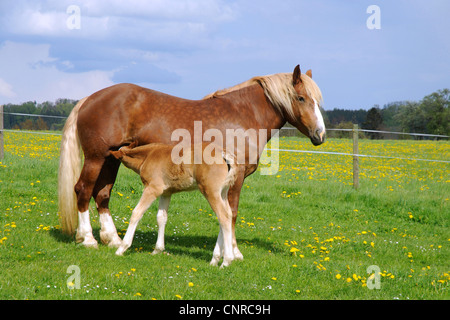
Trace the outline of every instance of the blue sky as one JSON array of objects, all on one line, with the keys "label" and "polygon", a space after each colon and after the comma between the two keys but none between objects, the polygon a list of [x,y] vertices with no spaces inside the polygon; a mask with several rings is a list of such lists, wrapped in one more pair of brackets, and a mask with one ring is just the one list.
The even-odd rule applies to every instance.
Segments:
[{"label": "blue sky", "polygon": [[[306,1],[192,0],[125,0],[52,0],[0,0],[0,103],[19,103],[30,100],[43,101],[64,98],[79,99],[114,83],[129,82],[185,98],[199,99],[209,93],[244,81],[254,76],[291,71],[299,63],[303,72],[312,68],[314,78],[322,90],[324,98],[324,108],[367,109],[376,104],[381,105],[398,100],[418,100],[437,90],[450,87],[450,0],[335,1],[325,0]],[[371,4],[380,7],[380,29],[369,29],[365,23],[372,14],[365,12]],[[66,11],[72,4],[80,9],[80,29],[68,29],[67,20],[72,18]]]}]

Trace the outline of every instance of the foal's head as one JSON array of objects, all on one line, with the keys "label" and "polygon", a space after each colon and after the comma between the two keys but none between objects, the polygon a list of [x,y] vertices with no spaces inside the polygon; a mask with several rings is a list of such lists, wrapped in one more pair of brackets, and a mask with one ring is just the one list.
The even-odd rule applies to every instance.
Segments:
[{"label": "foal's head", "polygon": [[287,115],[287,121],[294,126],[304,134],[310,138],[312,143],[316,146],[322,144],[325,140],[325,135],[326,131],[322,115],[319,108],[319,104],[321,101],[321,94],[319,89],[312,79],[312,74],[310,69],[305,74],[301,74],[300,67],[298,64],[294,69],[292,81],[296,95],[295,94],[292,100],[292,113]]}]

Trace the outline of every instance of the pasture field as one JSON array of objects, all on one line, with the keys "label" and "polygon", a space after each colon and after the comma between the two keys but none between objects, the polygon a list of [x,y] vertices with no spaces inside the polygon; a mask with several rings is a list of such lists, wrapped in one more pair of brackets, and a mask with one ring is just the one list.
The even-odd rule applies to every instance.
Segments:
[{"label": "pasture field", "polygon": [[[166,252],[155,256],[151,255],[157,235],[155,202],[139,224],[133,246],[121,257],[115,256],[115,249],[99,245],[99,249],[86,249],[60,233],[57,211],[57,178],[60,136],[23,134],[6,132],[5,137],[5,158],[0,160],[0,299],[236,299],[390,299],[449,299],[450,267],[450,208],[450,163],[373,158],[360,158],[360,189],[355,191],[352,186],[352,158],[348,156],[280,152],[280,171],[270,175],[261,175],[259,171],[246,179],[241,196],[236,232],[237,240],[245,261],[236,261],[223,270],[209,265],[219,228],[215,215],[199,192],[182,193],[172,196],[166,233]],[[380,141],[360,140],[360,153],[399,157],[450,160],[450,143],[446,141]],[[139,178],[135,173],[121,166],[110,205],[117,228],[123,236],[128,224],[132,208],[137,204],[142,190]],[[319,147],[313,147],[306,138],[280,138],[280,148],[287,149],[346,152],[351,153],[351,140],[331,139]],[[95,237],[99,238],[99,222],[95,206],[91,201],[91,216]],[[70,278],[74,273],[72,265],[79,269],[79,289],[74,288],[78,283]],[[379,282],[379,290],[372,287]]]}]

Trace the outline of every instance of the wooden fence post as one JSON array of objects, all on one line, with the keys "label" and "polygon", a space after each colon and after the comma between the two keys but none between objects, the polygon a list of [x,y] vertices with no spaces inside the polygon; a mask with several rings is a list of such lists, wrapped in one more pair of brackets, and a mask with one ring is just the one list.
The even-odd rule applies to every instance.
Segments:
[{"label": "wooden fence post", "polygon": [[353,127],[353,185],[354,189],[358,189],[359,187],[359,159],[357,155],[359,154],[358,137],[358,124],[354,124]]},{"label": "wooden fence post", "polygon": [[4,142],[3,135],[4,123],[3,118],[4,120],[3,113],[3,105],[0,105],[0,159],[3,159],[4,157]]}]

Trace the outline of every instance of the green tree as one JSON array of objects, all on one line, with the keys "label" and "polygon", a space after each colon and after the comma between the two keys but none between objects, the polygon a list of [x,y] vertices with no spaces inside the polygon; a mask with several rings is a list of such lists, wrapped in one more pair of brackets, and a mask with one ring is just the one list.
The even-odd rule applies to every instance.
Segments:
[{"label": "green tree", "polygon": [[[376,106],[368,110],[366,118],[362,126],[363,129],[374,130],[379,130],[381,129],[381,125],[383,121],[382,115],[379,107],[377,106]],[[381,137],[380,133],[376,132],[367,132],[367,134],[370,138],[371,139],[377,139]]]},{"label": "green tree", "polygon": [[433,93],[423,98],[419,106],[419,108],[421,111],[420,115],[424,117],[427,133],[441,135],[450,135],[450,111],[449,107],[450,103],[450,89],[443,89]]},{"label": "green tree", "polygon": [[409,101],[402,105],[399,109],[398,113],[394,117],[396,121],[400,124],[401,129],[403,132],[420,133],[426,133],[426,122],[421,108],[419,108],[420,104],[417,102],[413,102]]}]

